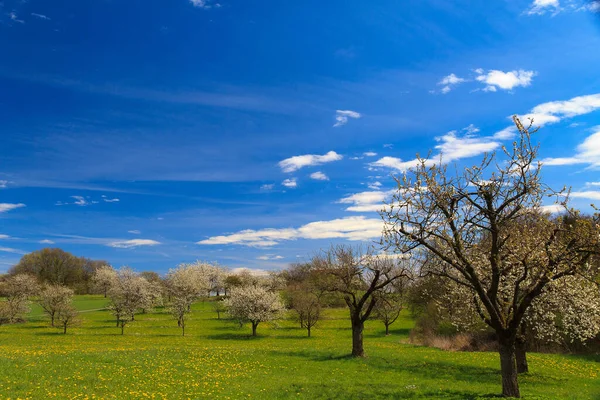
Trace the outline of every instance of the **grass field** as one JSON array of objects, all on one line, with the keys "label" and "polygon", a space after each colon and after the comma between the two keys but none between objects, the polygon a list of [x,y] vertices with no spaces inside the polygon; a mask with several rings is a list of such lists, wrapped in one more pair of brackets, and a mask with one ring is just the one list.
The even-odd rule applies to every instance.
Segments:
[{"label": "grass field", "polygon": [[[217,320],[208,303],[196,303],[183,338],[174,320],[163,311],[137,316],[135,322],[127,326],[124,337],[107,311],[84,311],[102,309],[106,300],[95,296],[78,296],[75,306],[82,311],[83,324],[64,335],[57,329],[50,328],[40,309],[33,306],[29,323],[0,327],[0,399],[195,399],[199,398],[230,399],[250,398],[261,399],[329,399],[333,398],[364,399],[392,398],[397,399],[472,399],[498,397],[500,390],[498,354],[450,352],[404,344],[413,323],[407,315],[392,327],[392,335],[385,337],[382,323],[368,321],[365,336],[367,359],[349,359],[351,336],[345,310],[329,310],[310,338],[292,321],[280,321],[277,326],[260,324],[257,338],[250,337],[250,327],[240,329],[231,321]],[[530,354],[530,374],[520,377],[522,396],[527,399],[600,399],[600,357]]]}]

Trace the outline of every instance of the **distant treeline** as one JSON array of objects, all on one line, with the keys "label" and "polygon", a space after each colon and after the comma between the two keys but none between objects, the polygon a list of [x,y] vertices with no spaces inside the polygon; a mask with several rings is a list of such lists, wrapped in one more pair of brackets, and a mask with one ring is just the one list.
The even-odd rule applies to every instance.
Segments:
[{"label": "distant treeline", "polygon": [[16,265],[9,269],[8,274],[10,276],[21,274],[27,274],[35,276],[40,283],[59,284],[71,288],[78,294],[87,294],[92,292],[92,285],[91,280],[96,270],[105,265],[110,265],[106,260],[93,260],[88,258],[76,256],[59,248],[47,248],[24,255]]}]

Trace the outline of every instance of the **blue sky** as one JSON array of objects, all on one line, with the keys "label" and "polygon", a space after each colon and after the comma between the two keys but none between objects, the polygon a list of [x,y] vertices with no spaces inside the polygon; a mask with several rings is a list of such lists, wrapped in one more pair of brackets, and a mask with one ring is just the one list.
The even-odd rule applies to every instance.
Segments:
[{"label": "blue sky", "polygon": [[354,0],[305,1],[191,0],[66,0],[58,2],[35,0],[2,0],[0,12],[0,272],[6,270],[25,253],[52,245],[80,255],[162,273],[180,263],[201,259],[237,268],[278,269],[339,240],[354,243],[376,239],[381,225],[376,210],[394,187],[392,176],[409,167],[416,154],[443,153],[445,160],[461,167],[478,161],[483,153],[511,142],[510,115],[532,116],[542,128],[536,136],[545,162],[544,179],[554,187],[572,186],[573,205],[588,211],[590,202],[600,203],[600,2],[541,0],[480,2],[428,0],[366,2]]}]

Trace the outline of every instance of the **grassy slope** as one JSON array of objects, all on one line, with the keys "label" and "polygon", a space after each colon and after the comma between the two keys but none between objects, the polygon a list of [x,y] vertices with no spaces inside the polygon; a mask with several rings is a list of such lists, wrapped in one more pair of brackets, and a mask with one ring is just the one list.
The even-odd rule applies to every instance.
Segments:
[{"label": "grassy slope", "polygon": [[[412,323],[407,317],[393,325],[392,336],[383,337],[383,325],[377,322],[368,323],[365,338],[368,359],[348,359],[351,341],[345,310],[332,310],[327,313],[328,319],[316,327],[310,340],[293,322],[283,321],[276,327],[261,323],[258,338],[248,337],[249,326],[241,330],[230,322],[216,319],[208,303],[197,303],[183,338],[169,314],[161,312],[138,316],[122,335],[107,311],[84,312],[84,324],[64,335],[48,326],[39,309],[32,310],[31,323],[0,327],[0,399],[93,398],[123,399],[144,398],[150,399],[241,398],[275,399],[294,398],[336,398],[369,399],[383,398],[462,399],[489,398],[499,393],[498,355],[492,353],[454,353],[400,343],[407,335]],[[600,399],[600,359],[567,356],[532,354],[530,358],[531,374],[520,379],[523,396],[528,399]],[[77,299],[79,310],[100,309],[106,303],[102,297],[82,296]]]}]

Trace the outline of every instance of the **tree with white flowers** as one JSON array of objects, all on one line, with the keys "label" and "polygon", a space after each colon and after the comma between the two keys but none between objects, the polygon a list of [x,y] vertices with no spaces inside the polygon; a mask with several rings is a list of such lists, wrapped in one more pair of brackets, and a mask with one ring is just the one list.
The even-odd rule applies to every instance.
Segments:
[{"label": "tree with white flowers", "polygon": [[39,303],[44,311],[50,318],[52,327],[55,327],[55,318],[58,312],[68,306],[72,302],[74,291],[67,287],[57,284],[52,285],[45,285],[40,294],[40,298]]},{"label": "tree with white flowers", "polygon": [[521,324],[532,304],[551,283],[579,273],[587,268],[592,257],[600,251],[598,216],[593,220],[574,215],[570,224],[559,218],[549,219],[540,212],[543,200],[551,195],[563,200],[565,193],[552,191],[541,181],[541,163],[537,161],[538,148],[531,143],[532,126],[526,127],[514,116],[514,121],[519,135],[510,148],[503,148],[506,160],[497,160],[494,153],[484,156],[482,162],[461,172],[451,171],[439,161],[418,158],[417,165],[396,179],[398,188],[391,201],[381,213],[385,223],[383,242],[388,248],[402,253],[424,248],[440,262],[441,268],[432,272],[466,288],[474,294],[471,301],[481,319],[495,331],[498,338],[503,396],[520,397],[516,364],[516,342]]},{"label": "tree with white flowers", "polygon": [[125,326],[131,321],[135,320],[135,315],[139,310],[151,308],[152,304],[151,286],[147,280],[141,277],[128,267],[123,267],[117,273],[117,277],[108,291],[110,302],[108,307],[115,316],[117,320],[117,326],[121,326],[121,332],[123,335]]},{"label": "tree with white flowers", "polygon": [[285,307],[278,293],[272,292],[261,286],[244,286],[233,289],[229,298],[225,300],[229,315],[241,322],[250,322],[252,326],[252,335],[256,336],[259,323],[275,320],[281,318],[284,311]]},{"label": "tree with white flowers", "polygon": [[30,303],[29,298],[37,293],[39,289],[39,284],[34,276],[27,274],[18,274],[8,277],[0,286],[0,295],[5,296],[5,301],[0,302],[0,324],[4,322],[13,323],[21,319],[30,310],[29,305]]},{"label": "tree with white flowers", "polygon": [[175,269],[170,270],[166,278],[166,286],[171,300],[170,309],[171,313],[178,323],[178,325],[182,330],[182,335],[185,335],[185,329],[186,315],[191,312],[191,304],[200,297],[205,295],[210,289],[209,270],[204,263],[197,262],[192,264],[182,264]]},{"label": "tree with white flowers", "polygon": [[117,271],[110,266],[106,265],[97,269],[94,273],[92,277],[92,284],[95,289],[96,290],[103,294],[106,299],[109,289],[113,286],[117,278]]}]

